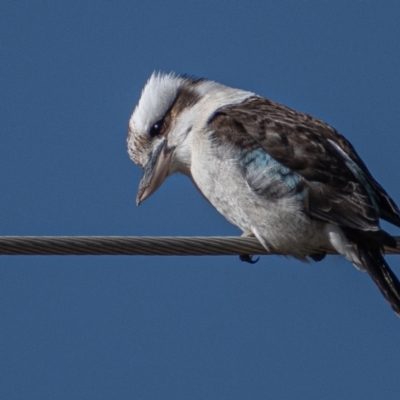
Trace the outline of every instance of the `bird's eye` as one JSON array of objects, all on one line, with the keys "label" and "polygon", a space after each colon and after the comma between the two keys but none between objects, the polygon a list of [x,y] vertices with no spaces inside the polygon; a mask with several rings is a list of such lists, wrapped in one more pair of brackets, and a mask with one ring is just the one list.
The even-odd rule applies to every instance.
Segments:
[{"label": "bird's eye", "polygon": [[162,120],[158,121],[151,127],[150,132],[149,132],[151,137],[154,138],[154,137],[162,135],[165,131],[166,129],[166,125],[164,121],[165,120]]}]

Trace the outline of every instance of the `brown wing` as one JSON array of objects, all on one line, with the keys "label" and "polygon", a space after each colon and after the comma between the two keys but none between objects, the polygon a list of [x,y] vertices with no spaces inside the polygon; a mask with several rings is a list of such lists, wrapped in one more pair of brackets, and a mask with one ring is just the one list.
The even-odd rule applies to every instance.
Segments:
[{"label": "brown wing", "polygon": [[379,231],[378,220],[380,216],[400,227],[400,214],[398,208],[381,186],[376,182],[350,143],[332,127],[320,120],[261,97],[254,96],[239,104],[222,107],[215,113],[209,121],[215,140],[229,141],[241,148],[259,146],[279,163],[300,175],[307,194],[305,198],[305,211],[313,218],[339,224],[346,227],[370,231]]}]

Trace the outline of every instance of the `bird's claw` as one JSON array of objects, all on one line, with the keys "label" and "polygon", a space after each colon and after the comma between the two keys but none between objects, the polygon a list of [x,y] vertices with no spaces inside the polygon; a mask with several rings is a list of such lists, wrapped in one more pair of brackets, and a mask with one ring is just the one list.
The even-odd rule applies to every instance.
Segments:
[{"label": "bird's claw", "polygon": [[323,253],[318,253],[309,255],[310,258],[312,259],[316,262],[318,262],[324,259],[326,255],[326,252],[321,252]]},{"label": "bird's claw", "polygon": [[258,262],[260,258],[258,257],[254,261],[253,257],[255,256],[246,254],[247,255],[240,255],[239,257],[242,262],[246,262],[252,264],[254,264]]}]

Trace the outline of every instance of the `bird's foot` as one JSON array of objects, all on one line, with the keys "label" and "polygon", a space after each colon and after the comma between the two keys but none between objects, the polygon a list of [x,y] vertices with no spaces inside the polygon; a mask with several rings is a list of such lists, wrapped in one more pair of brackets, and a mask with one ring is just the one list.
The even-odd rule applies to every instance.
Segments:
[{"label": "bird's foot", "polygon": [[323,253],[318,253],[309,255],[310,258],[312,259],[316,262],[318,262],[324,259],[326,255],[326,252],[321,252]]},{"label": "bird's foot", "polygon": [[252,264],[254,264],[258,262],[260,258],[258,256],[257,259],[253,259],[253,257],[255,256],[246,254],[247,255],[240,255],[239,257],[242,262],[246,262]]},{"label": "bird's foot", "polygon": [[[259,260],[259,256],[257,259],[253,259],[254,256],[252,255],[247,254],[243,255],[240,255],[239,257],[242,262],[246,262],[252,264],[254,264],[258,262]],[[250,231],[246,231],[240,236],[243,237],[255,237],[255,235]]]}]

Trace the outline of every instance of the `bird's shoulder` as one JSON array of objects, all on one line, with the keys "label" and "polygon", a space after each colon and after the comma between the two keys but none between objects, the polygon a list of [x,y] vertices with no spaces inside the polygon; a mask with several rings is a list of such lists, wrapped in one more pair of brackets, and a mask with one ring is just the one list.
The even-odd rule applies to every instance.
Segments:
[{"label": "bird's shoulder", "polygon": [[[335,142],[357,162],[361,162],[350,143],[330,125],[308,114],[302,113],[268,99],[257,96],[253,96],[240,103],[226,106],[217,109],[208,122],[213,134],[213,139],[217,141],[228,142],[241,148],[260,146],[276,160],[306,178],[312,180],[320,180],[324,182],[339,179],[346,179],[345,175],[333,173],[344,165],[337,153],[328,140]],[[346,169],[342,171],[346,176],[350,171]]]}]

